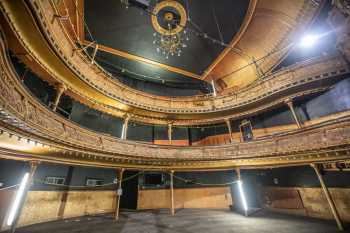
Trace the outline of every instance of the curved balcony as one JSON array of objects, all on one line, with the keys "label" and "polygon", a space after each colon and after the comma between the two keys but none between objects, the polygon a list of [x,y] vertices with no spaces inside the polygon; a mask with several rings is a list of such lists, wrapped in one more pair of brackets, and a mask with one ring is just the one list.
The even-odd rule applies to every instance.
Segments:
[{"label": "curved balcony", "polygon": [[[149,95],[133,90],[113,80],[110,75],[89,60],[70,38],[63,25],[59,20],[53,20],[56,12],[55,6],[49,1],[29,1],[28,4],[32,9],[41,28],[40,32],[33,19],[28,21],[31,16],[23,1],[2,1],[2,9],[21,44],[28,52],[32,59],[42,66],[54,79],[66,84],[72,96],[89,106],[110,114],[121,117],[128,113],[132,113],[135,121],[157,124],[166,124],[170,120],[176,125],[206,124],[220,122],[227,118],[237,118],[281,104],[284,99],[318,91],[331,85],[339,79],[333,78],[349,72],[349,68],[341,57],[337,56],[326,57],[302,63],[271,75],[235,93],[214,97],[205,97],[201,96],[175,99]],[[33,31],[36,31],[36,36],[33,36]],[[41,33],[45,34],[44,38]]]},{"label": "curved balcony", "polygon": [[160,169],[202,169],[225,168],[252,166],[256,167],[289,164],[300,164],[318,161],[331,161],[349,158],[350,124],[350,117],[346,115],[332,120],[275,136],[249,142],[235,143],[223,146],[198,146],[191,147],[159,146],[121,140],[85,129],[63,118],[42,105],[28,93],[16,75],[11,64],[8,59],[2,36],[1,41],[0,65],[1,69],[0,89],[1,123],[1,157],[8,157],[25,160],[36,159],[60,163],[81,164],[94,166],[117,167]]}]

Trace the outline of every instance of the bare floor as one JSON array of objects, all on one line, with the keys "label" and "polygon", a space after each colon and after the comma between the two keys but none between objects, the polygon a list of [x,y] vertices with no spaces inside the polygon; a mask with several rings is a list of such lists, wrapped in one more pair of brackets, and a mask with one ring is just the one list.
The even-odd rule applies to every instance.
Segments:
[{"label": "bare floor", "polygon": [[337,232],[336,224],[332,221],[325,221],[302,217],[274,213],[266,211],[261,211],[256,213],[249,217],[245,217],[239,214],[226,210],[190,210],[186,209],[177,211],[175,216],[170,216],[168,210],[153,211],[131,212],[123,211],[118,222],[113,221],[112,215],[90,216],[46,223],[34,225],[17,229],[17,233],[79,233],[77,232],[86,233],[333,233]]}]

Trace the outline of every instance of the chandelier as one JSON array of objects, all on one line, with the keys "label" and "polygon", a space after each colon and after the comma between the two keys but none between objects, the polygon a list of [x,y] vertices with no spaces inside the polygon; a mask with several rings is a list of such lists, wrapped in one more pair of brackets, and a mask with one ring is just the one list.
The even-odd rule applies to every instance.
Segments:
[{"label": "chandelier", "polygon": [[153,34],[153,43],[155,46],[157,52],[165,56],[166,60],[171,56],[181,56],[183,49],[187,47],[187,42],[189,41],[189,37],[188,33],[185,28],[187,21],[187,16],[186,11],[182,5],[179,2],[171,0],[167,0],[161,2],[157,4],[153,10],[151,18],[152,24],[155,31]]},{"label": "chandelier", "polygon": [[171,56],[181,56],[182,50],[187,47],[186,41],[189,41],[189,38],[187,34],[186,30],[180,33],[172,34],[171,31],[170,24],[169,27],[169,33],[167,34],[160,34],[155,32],[153,35],[154,37],[153,43],[156,47],[156,51],[159,53],[163,54],[166,58],[167,59]]}]

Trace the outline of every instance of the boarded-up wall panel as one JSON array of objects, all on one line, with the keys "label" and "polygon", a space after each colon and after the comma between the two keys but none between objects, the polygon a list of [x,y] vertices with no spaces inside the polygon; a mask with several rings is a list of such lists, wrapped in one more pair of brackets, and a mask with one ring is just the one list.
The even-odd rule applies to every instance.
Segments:
[{"label": "boarded-up wall panel", "polygon": [[[115,192],[111,191],[69,191],[68,193],[66,202],[62,202],[62,196],[64,192],[60,191],[30,191],[19,221],[19,226],[25,225],[49,221],[56,220],[60,218],[67,218],[81,216],[91,214],[95,214],[113,211],[115,200]],[[60,209],[64,211],[59,216]]]},{"label": "boarded-up wall panel", "polygon": [[265,198],[272,208],[291,209],[302,209],[304,208],[302,200],[300,195],[298,189],[294,189],[290,188],[291,189],[277,188],[271,188],[269,187],[264,190],[265,194]]},{"label": "boarded-up wall panel", "polygon": [[303,200],[307,215],[312,217],[319,218],[330,219],[332,218],[332,214],[329,208],[328,202],[327,201],[323,193],[322,189],[318,188],[300,188],[300,194]]},{"label": "boarded-up wall panel", "polygon": [[[274,197],[276,198],[271,198],[266,202],[267,206],[273,210],[280,211],[287,213],[305,215],[312,217],[318,218],[329,219],[333,219],[333,216],[331,212],[327,201],[321,188],[297,188],[265,187],[265,195],[264,199],[266,200],[266,194],[270,197]],[[340,216],[343,221],[350,222],[350,189],[346,188],[330,188],[329,190],[334,201]],[[296,190],[299,192],[301,201],[303,206],[303,211],[295,211],[298,206],[295,198],[292,198]],[[289,192],[291,194],[285,194]]]},{"label": "boarded-up wall panel", "polygon": [[[176,189],[174,191],[174,202],[175,208],[228,208],[232,203],[231,193],[229,187],[216,187],[212,188],[198,188]],[[170,189],[152,189],[150,190],[139,190],[138,201],[138,209],[153,209],[170,208]]]}]

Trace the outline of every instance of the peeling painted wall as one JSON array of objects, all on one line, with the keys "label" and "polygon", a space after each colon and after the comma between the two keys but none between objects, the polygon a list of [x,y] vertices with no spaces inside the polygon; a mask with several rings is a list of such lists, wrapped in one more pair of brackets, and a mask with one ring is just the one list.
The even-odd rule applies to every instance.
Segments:
[{"label": "peeling painted wall", "polygon": [[[321,188],[312,188],[290,187],[265,187],[263,193],[263,197],[265,200],[265,205],[272,210],[280,212],[299,215],[325,219],[334,219],[325,196]],[[334,201],[340,217],[343,221],[350,222],[350,188],[330,188],[329,190]]]},{"label": "peeling painted wall", "polygon": [[[115,191],[71,191],[67,192],[61,191],[29,191],[23,210],[17,226],[21,226],[50,221],[67,218],[113,212],[115,207]],[[0,201],[0,205],[2,208],[0,219],[5,220],[6,213],[10,207],[9,203],[16,191],[12,190],[5,193],[1,192],[0,193],[1,200],[7,199],[7,202]],[[62,203],[62,197],[66,194],[68,199]],[[6,229],[5,224],[3,224],[3,228],[0,229]]]}]

